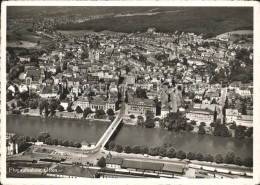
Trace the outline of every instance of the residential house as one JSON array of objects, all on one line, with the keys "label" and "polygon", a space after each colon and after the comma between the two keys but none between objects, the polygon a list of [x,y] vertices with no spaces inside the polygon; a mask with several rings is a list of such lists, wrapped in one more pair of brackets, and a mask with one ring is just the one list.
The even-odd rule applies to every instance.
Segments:
[{"label": "residential house", "polygon": [[248,127],[253,127],[253,115],[240,115],[237,117],[236,124],[239,125],[240,125]]},{"label": "residential house", "polygon": [[120,169],[123,162],[123,158],[118,158],[110,156],[107,156],[106,159],[106,168],[119,169]]},{"label": "residential house", "polygon": [[63,100],[60,102],[60,105],[65,109],[63,110],[67,110],[68,107],[70,103],[71,102],[67,99]]},{"label": "residential house", "polygon": [[226,109],[226,123],[235,122],[237,121],[237,118],[239,114],[237,109]]},{"label": "residential house", "polygon": [[57,91],[56,93],[53,87],[54,86],[44,86],[41,90],[40,94],[38,95],[42,98],[48,98],[46,99],[51,98],[56,98],[57,94]]}]

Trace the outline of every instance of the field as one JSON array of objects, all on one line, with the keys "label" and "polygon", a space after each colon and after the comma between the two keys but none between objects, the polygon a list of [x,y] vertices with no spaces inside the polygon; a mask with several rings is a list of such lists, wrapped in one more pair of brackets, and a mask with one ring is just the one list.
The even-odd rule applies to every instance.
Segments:
[{"label": "field", "polygon": [[165,32],[173,32],[177,30],[198,33],[196,34],[205,33],[213,33],[215,36],[226,32],[245,29],[249,30],[253,30],[253,12],[251,8],[245,8],[239,7],[235,8],[215,7],[208,7],[204,8],[200,7],[192,8],[181,8],[177,12],[175,6],[174,11],[169,11],[169,6],[167,11],[160,9],[155,11],[160,13],[146,15],[142,14],[133,14],[129,16],[113,16],[96,19],[81,23],[71,23],[60,25],[59,28],[61,30],[90,30],[99,31],[108,30],[118,32],[130,33],[139,31],[142,32],[146,31],[150,27],[155,27],[158,31]]},{"label": "field", "polygon": [[253,31],[251,30],[236,30],[238,31],[233,31],[225,33],[222,34],[217,36],[217,38],[229,38],[230,36],[239,35],[249,35],[253,34]]},{"label": "field", "polygon": [[36,35],[34,32],[28,31],[28,28],[30,28],[30,25],[28,24],[22,25],[24,24],[14,24],[10,25],[9,23],[7,31],[7,46],[10,47],[17,47],[32,48],[37,47],[35,48],[40,48],[42,47],[37,45],[38,41],[42,44],[45,43],[49,43],[50,41],[46,39]]}]

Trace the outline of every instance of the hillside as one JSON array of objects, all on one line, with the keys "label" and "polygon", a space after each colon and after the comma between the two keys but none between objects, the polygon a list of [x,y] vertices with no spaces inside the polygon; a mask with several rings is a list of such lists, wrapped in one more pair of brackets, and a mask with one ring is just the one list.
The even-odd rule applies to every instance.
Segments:
[{"label": "hillside", "polygon": [[7,11],[8,13],[8,17],[26,17],[28,18],[69,16],[67,17],[80,16],[87,17],[99,15],[103,15],[101,17],[93,20],[81,23],[68,23],[60,26],[56,29],[63,30],[89,30],[100,31],[105,30],[130,33],[139,31],[144,32],[150,27],[154,27],[158,29],[158,31],[165,32],[173,32],[177,30],[198,33],[213,33],[213,35],[218,35],[227,32],[238,30],[253,30],[253,9],[249,7],[89,7],[40,7],[35,7],[8,7]]},{"label": "hillside", "polygon": [[213,7],[179,8],[173,8],[173,10],[180,10],[178,11],[170,11],[168,6],[166,11],[161,8],[156,12],[161,11],[161,13],[149,15],[140,15],[120,17],[112,17],[93,20],[81,23],[74,24],[70,23],[64,25],[60,25],[57,29],[66,30],[91,30],[98,31],[107,30],[119,32],[125,32],[127,33],[141,31],[141,32],[145,31],[150,27],[154,27],[163,32],[173,32],[177,30],[198,33],[212,33],[215,35],[235,30],[247,29],[252,30],[253,28],[253,13],[252,8],[243,8],[239,7],[233,8]]}]

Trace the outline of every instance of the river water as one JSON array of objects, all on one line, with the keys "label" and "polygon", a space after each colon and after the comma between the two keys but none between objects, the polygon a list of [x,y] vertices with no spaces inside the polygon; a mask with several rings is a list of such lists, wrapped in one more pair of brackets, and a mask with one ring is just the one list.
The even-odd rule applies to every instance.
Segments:
[{"label": "river water", "polygon": [[[248,157],[252,157],[253,153],[253,139],[244,139],[242,140],[234,138],[226,138],[209,135],[200,135],[196,133],[180,132],[174,132],[161,129],[150,129],[137,126],[128,125],[124,125],[114,140],[117,143],[123,145],[146,145],[150,147],[162,146],[163,143],[171,144],[177,150],[182,150],[186,152],[192,151],[193,152],[200,152],[204,154],[208,153],[214,156],[219,153],[223,155],[229,150],[233,151],[242,158]],[[85,141],[89,143],[96,142],[100,139],[105,130],[109,127],[110,123],[104,122],[89,122],[85,120],[54,119],[49,118],[45,119],[38,117],[30,117],[11,115],[7,115],[7,133],[16,133],[30,136],[37,137],[40,132],[46,131],[50,133],[51,137],[59,139],[66,139],[70,141],[76,141],[80,142]]]},{"label": "river water", "polygon": [[50,118],[30,117],[15,115],[7,115],[7,133],[15,133],[35,137],[36,139],[40,132],[49,132],[52,138],[62,139],[66,139],[70,141],[79,142],[84,141],[88,143],[93,143],[98,141],[110,125],[110,122],[91,122],[84,120],[68,119]]}]

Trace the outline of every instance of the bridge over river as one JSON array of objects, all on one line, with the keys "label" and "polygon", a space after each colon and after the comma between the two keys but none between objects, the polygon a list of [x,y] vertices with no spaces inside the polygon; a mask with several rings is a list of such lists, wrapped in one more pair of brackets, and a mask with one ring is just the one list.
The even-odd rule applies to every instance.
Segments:
[{"label": "bridge over river", "polygon": [[[125,113],[125,105],[124,98],[122,98],[121,108],[116,118],[115,119],[108,128],[97,143],[95,147],[96,148],[91,149],[92,152],[96,152],[102,149],[104,149],[104,147],[111,137],[121,122],[123,117]],[[122,92],[122,97],[125,97],[125,90],[123,85]]]}]

